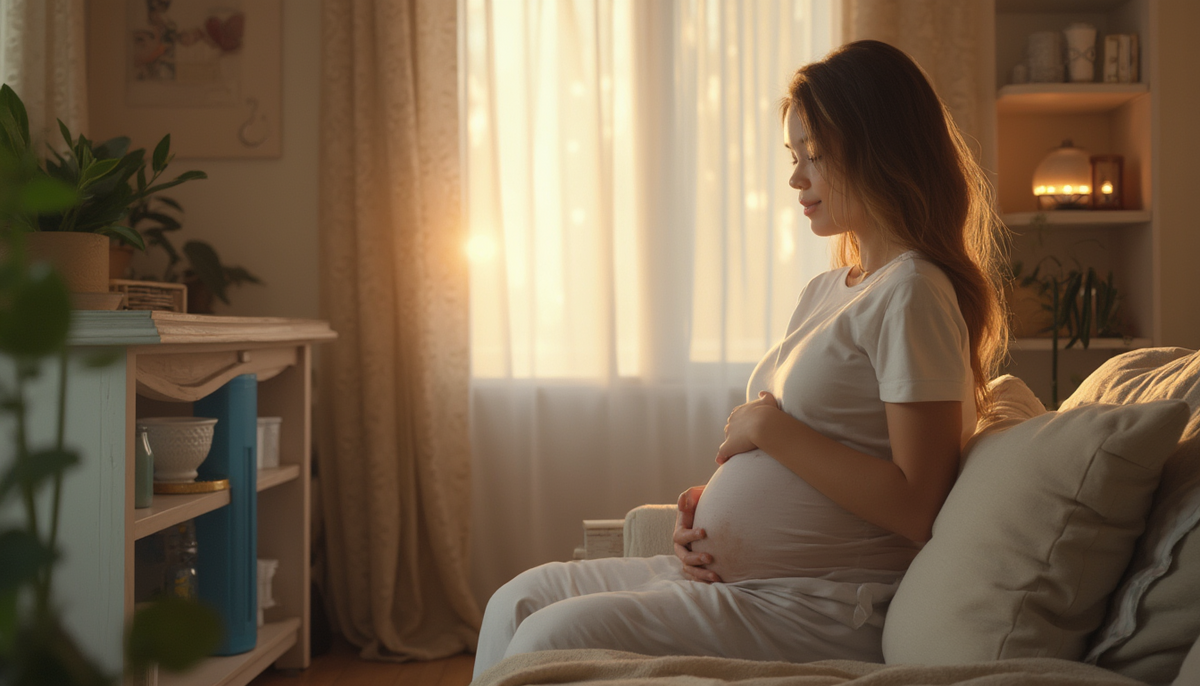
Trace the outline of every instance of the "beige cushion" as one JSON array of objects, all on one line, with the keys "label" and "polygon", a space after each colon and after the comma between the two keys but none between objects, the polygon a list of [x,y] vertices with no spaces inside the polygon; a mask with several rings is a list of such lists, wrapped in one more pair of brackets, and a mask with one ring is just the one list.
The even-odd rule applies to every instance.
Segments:
[{"label": "beige cushion", "polygon": [[1129,562],[1164,461],[1173,450],[1189,415],[1185,402],[1165,401],[1129,406],[1090,405],[1067,412],[1045,413],[972,441],[965,450],[962,472],[934,525],[932,539],[915,558],[889,609],[882,638],[886,662],[949,664],[1022,657],[1082,658],[1087,636],[1102,623],[1106,601]]},{"label": "beige cushion", "polygon": [[1159,348],[1134,351],[1115,357],[1096,370],[1063,405],[1065,409],[1092,402],[1131,403],[1173,398],[1187,401],[1193,414],[1173,454],[1166,461],[1143,536],[1139,540],[1132,561],[1113,599],[1106,622],[1093,638],[1087,660],[1151,684],[1170,684],[1192,644],[1200,637],[1200,535],[1197,531],[1200,509],[1200,353],[1180,348]]}]

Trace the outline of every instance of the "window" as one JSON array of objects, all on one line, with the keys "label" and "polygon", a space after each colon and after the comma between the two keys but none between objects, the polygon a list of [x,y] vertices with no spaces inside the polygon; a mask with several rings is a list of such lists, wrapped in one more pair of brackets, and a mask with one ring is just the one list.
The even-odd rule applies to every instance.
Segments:
[{"label": "window", "polygon": [[809,278],[828,267],[828,246],[811,234],[787,181],[791,160],[783,146],[778,105],[794,69],[829,50],[830,0],[731,2],[692,0],[656,4],[624,0],[550,0],[519,3],[466,0],[464,47],[465,145],[470,233],[473,374],[478,378],[687,379],[715,365],[737,369],[743,384],[750,367],[784,331],[797,295]]}]

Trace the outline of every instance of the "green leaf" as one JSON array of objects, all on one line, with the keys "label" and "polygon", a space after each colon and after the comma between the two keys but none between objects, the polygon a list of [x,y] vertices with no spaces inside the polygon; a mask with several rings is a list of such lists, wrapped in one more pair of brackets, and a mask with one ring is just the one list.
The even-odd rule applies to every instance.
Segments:
[{"label": "green leaf", "polygon": [[46,449],[18,457],[0,480],[0,498],[4,497],[14,488],[21,487],[35,490],[48,480],[79,463],[79,456],[72,450]]},{"label": "green leaf", "polygon": [[1084,349],[1088,349],[1090,342],[1090,332],[1092,320],[1092,292],[1095,279],[1095,270],[1089,267],[1082,290],[1082,301],[1079,313],[1079,332],[1080,340]]},{"label": "green leaf", "polygon": [[57,121],[60,133],[69,150],[73,150],[75,146],[75,142],[72,137],[69,130],[65,124],[60,118]]},{"label": "green leaf", "polygon": [[6,131],[9,137],[7,143],[12,151],[19,154],[30,147],[30,140],[28,117],[24,104],[12,88],[6,84],[0,87],[0,112],[10,115],[13,126],[13,131]]},{"label": "green leaf", "polygon": [[10,529],[0,533],[0,594],[6,594],[34,580],[42,569],[53,562],[56,555],[35,536],[24,530]]},{"label": "green leaf", "polygon": [[74,151],[76,159],[81,169],[83,169],[90,165],[95,159],[92,149],[91,141],[89,140],[81,133],[77,139]]},{"label": "green leaf", "polygon": [[146,190],[146,195],[150,195],[175,186],[190,180],[206,179],[208,177],[204,171],[193,170],[184,173],[169,182],[153,186]]},{"label": "green leaf", "polygon": [[144,195],[147,184],[144,166],[137,169],[137,186],[139,195]]},{"label": "green leaf", "polygon": [[79,184],[80,189],[86,189],[105,177],[116,169],[122,160],[116,159],[104,159],[95,161],[84,169]]},{"label": "green leaf", "polygon": [[166,167],[168,160],[170,144],[170,135],[167,133],[155,148],[152,159],[152,167],[154,172],[161,172]]},{"label": "green leaf", "polygon": [[214,249],[208,243],[200,241],[188,241],[183,247],[183,252],[187,257],[192,269],[200,280],[208,287],[210,291],[224,303],[229,304],[226,294],[226,283],[224,269]]},{"label": "green leaf", "polygon": [[0,351],[16,356],[43,356],[59,350],[65,344],[70,324],[70,297],[66,286],[61,277],[45,263],[35,263],[29,269],[27,277],[15,286],[7,307],[0,310]]},{"label": "green leaf", "polygon": [[172,672],[182,672],[208,656],[219,646],[222,636],[222,621],[214,610],[195,601],[167,597],[137,611],[133,618],[126,642],[127,661],[134,670],[156,663],[163,669]]},{"label": "green leaf", "polygon": [[46,176],[40,176],[27,182],[21,189],[17,204],[18,211],[33,214],[45,214],[62,212],[74,206],[79,200],[78,193],[70,186],[56,179]]},{"label": "green leaf", "polygon": [[136,248],[144,251],[146,248],[145,243],[140,233],[134,229],[130,227],[118,224],[113,224],[96,230],[95,232],[115,238]]},{"label": "green leaf", "polygon": [[22,138],[19,124],[11,113],[0,110],[0,151],[15,158],[19,158],[27,154],[28,150]]},{"label": "green leaf", "polygon": [[126,185],[119,185],[101,194],[100,190],[106,182],[102,181],[95,186],[90,192],[93,196],[86,201],[79,209],[76,219],[76,230],[94,232],[113,224],[124,223],[129,206],[132,201],[132,190]]},{"label": "green leaf", "polygon": [[93,152],[98,159],[120,159],[126,157],[131,143],[131,139],[127,137],[122,136],[111,139],[93,147]]},{"label": "green leaf", "polygon": [[[133,180],[136,173],[145,169],[144,154],[144,150],[140,149],[136,149],[122,157],[118,168],[110,178],[109,182],[114,188],[118,186],[129,186],[131,180]],[[141,200],[141,195],[134,196],[130,188],[131,203],[133,199]]]}]

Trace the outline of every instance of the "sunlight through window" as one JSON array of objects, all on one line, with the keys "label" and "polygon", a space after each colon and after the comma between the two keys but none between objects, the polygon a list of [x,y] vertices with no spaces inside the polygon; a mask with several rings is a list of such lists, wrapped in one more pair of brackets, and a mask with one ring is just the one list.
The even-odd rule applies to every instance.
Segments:
[{"label": "sunlight through window", "polygon": [[[652,377],[677,378],[712,364],[752,365],[782,333],[803,284],[829,263],[826,243],[811,236],[788,181],[791,159],[783,148],[777,104],[791,72],[828,46],[828,20],[814,21],[815,0],[738,4],[708,0],[680,0],[670,6],[670,20],[653,19],[654,7],[634,0],[535,2],[514,6],[489,0],[466,0],[464,76],[467,208],[472,235],[465,246],[471,269],[471,340],[474,377],[607,379]],[[661,40],[634,42],[649,30],[662,31]]]}]

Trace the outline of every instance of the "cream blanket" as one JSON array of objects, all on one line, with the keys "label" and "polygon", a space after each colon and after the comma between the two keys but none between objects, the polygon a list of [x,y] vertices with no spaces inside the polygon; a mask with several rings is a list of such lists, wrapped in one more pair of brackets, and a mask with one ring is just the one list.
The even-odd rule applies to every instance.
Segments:
[{"label": "cream blanket", "polygon": [[515,655],[505,659],[479,676],[472,686],[517,686],[529,684],[604,684],[614,686],[678,686],[738,684],[742,686],[937,686],[953,684],[968,686],[1144,686],[1140,682],[1094,666],[1064,660],[1045,658],[1016,659],[974,664],[937,666],[921,665],[888,665],[838,660],[799,664],[688,656],[652,657],[617,651],[581,649],[548,651]]}]

